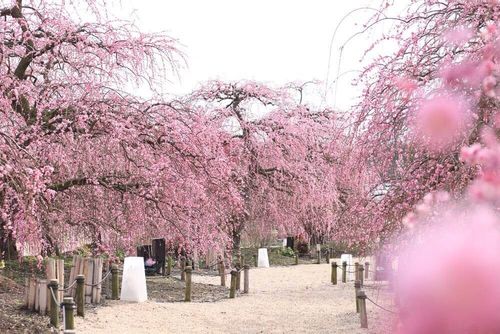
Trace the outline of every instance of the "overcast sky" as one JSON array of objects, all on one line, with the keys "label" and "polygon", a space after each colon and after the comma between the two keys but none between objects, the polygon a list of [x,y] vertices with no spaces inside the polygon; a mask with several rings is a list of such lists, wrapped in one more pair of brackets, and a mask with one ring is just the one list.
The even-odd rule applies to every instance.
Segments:
[{"label": "overcast sky", "polygon": [[[148,31],[165,31],[173,37],[179,39],[187,56],[188,68],[181,71],[180,80],[174,80],[170,88],[173,93],[185,93],[190,91],[201,82],[213,79],[233,80],[248,79],[257,80],[279,85],[291,81],[305,81],[313,79],[325,80],[327,73],[330,41],[337,24],[352,10],[366,6],[378,7],[380,0],[255,0],[251,1],[231,0],[175,0],[129,0],[121,2],[121,6],[117,11],[117,15],[134,20],[141,29]],[[339,57],[339,47],[353,34],[361,29],[363,22],[374,12],[366,11],[358,11],[345,20],[336,36],[333,46],[330,79],[334,79],[337,74]],[[374,39],[373,35],[367,34],[353,40],[345,49],[342,60],[341,72],[360,69],[359,61],[364,51]],[[351,104],[353,99],[359,92],[350,85],[351,80],[356,73],[342,76],[337,93],[336,106],[344,109]],[[333,85],[329,90],[329,102],[333,103]]]}]

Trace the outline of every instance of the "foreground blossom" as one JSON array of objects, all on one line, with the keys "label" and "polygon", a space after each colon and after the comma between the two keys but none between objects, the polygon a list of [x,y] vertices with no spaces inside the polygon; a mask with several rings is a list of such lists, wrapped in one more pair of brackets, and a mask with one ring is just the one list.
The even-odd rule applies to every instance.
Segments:
[{"label": "foreground blossom", "polygon": [[498,219],[490,210],[482,208],[464,214],[465,209],[457,209],[447,212],[442,212],[431,221],[431,225],[422,230],[400,257],[396,288],[401,315],[401,326],[399,334],[407,334],[438,333],[442,334],[469,333],[497,333],[500,328],[500,286],[497,281],[500,274],[500,263],[497,258],[500,251],[500,228]]},{"label": "foreground blossom", "polygon": [[431,149],[442,148],[447,146],[457,140],[463,133],[466,128],[469,114],[470,113],[467,102],[459,96],[447,94],[435,97],[424,101],[418,109],[416,115],[416,126],[417,134],[424,143]]}]

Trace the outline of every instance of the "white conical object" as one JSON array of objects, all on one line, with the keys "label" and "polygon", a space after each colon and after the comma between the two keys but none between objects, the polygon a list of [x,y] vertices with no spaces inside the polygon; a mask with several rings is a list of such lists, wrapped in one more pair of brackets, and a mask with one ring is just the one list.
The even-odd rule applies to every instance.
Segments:
[{"label": "white conical object", "polygon": [[354,266],[353,260],[353,256],[350,254],[342,254],[341,257],[341,261],[340,265],[342,266],[343,262],[346,262],[348,266],[347,269],[347,274],[346,276],[347,280],[354,280],[354,269],[353,264]]},{"label": "white conical object", "polygon": [[258,267],[269,268],[269,261],[267,248],[259,248],[258,251]]},{"label": "white conical object", "polygon": [[147,300],[147,293],[145,273],[144,264],[144,257],[126,257],[124,262],[123,277],[122,276],[121,294],[120,299],[124,301],[139,302],[143,302]]}]

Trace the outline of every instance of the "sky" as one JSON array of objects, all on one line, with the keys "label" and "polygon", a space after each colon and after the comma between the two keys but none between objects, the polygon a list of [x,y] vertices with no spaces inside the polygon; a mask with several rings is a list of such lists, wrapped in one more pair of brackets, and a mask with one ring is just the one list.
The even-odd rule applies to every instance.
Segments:
[{"label": "sky", "polygon": [[[202,82],[213,79],[230,80],[240,80],[244,79],[261,81],[279,86],[292,81],[325,80],[327,76],[330,44],[334,32],[338,24],[350,11],[366,6],[378,8],[380,0],[255,0],[251,1],[231,0],[176,0],[124,0],[115,10],[117,16],[133,20],[142,30],[152,32],[163,31],[180,41],[187,60],[187,67],[181,70],[178,78],[173,78],[168,88],[173,94],[184,94],[190,92]],[[374,11],[360,10],[348,16],[340,26],[333,42],[330,77],[326,102],[340,109],[347,109],[359,94],[359,89],[351,86],[351,82],[357,72],[351,72],[340,78],[336,92],[331,81],[338,75],[339,47],[351,36],[362,28],[362,24]],[[339,73],[361,69],[360,58],[373,41],[376,32],[357,37],[345,47]]]}]

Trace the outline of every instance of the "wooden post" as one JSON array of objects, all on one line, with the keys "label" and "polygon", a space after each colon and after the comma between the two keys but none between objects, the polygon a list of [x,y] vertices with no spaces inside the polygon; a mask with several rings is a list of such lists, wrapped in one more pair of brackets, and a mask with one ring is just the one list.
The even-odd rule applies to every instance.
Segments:
[{"label": "wooden post", "polygon": [[364,285],[364,266],[361,264],[359,267],[359,279],[361,287]]},{"label": "wooden post", "polygon": [[219,272],[221,280],[221,286],[226,286],[226,279],[225,266],[223,261],[221,260],[219,263]]},{"label": "wooden post", "polygon": [[369,268],[370,264],[369,262],[365,262],[365,277],[364,277],[367,281],[369,278]]},{"label": "wooden post", "polygon": [[296,252],[295,257],[295,265],[298,265],[299,263],[299,256]]},{"label": "wooden post", "polygon": [[64,313],[64,322],[65,320],[64,329],[67,330],[75,330],[74,313],[75,305],[74,301],[72,297],[65,297],[63,301]]},{"label": "wooden post", "polygon": [[237,274],[238,274],[236,270],[232,270],[231,273],[231,278],[230,293],[229,298],[235,298],[236,294],[236,286]]},{"label": "wooden post", "polygon": [[344,261],[342,264],[342,282],[345,283],[346,283],[347,279],[346,280],[347,276],[347,262]]},{"label": "wooden post", "polygon": [[359,280],[359,263],[357,262],[355,262],[355,281],[358,280]]},{"label": "wooden post", "polygon": [[[58,295],[58,290],[59,284],[57,279],[51,279],[49,285],[49,289],[52,291],[49,291],[50,295],[49,297],[50,299],[50,324],[54,327],[58,329],[59,327],[59,316]],[[55,297],[56,299],[53,298]]]},{"label": "wooden post", "polygon": [[317,250],[317,264],[320,264],[321,262],[321,250],[319,250],[321,249]]},{"label": "wooden post", "polygon": [[247,294],[249,293],[249,272],[250,266],[248,265],[244,265],[244,293]]},{"label": "wooden post", "polygon": [[116,264],[112,264],[112,270],[111,268],[112,274],[112,299],[114,300],[118,300],[119,298],[119,284],[118,269],[118,265]]},{"label": "wooden post", "polygon": [[84,309],[85,305],[85,298],[84,294],[85,288],[84,289],[85,283],[85,277],[82,275],[77,275],[76,278],[77,285],[76,288],[76,298],[77,312],[77,316],[79,316],[84,317],[85,313]]},{"label": "wooden post", "polygon": [[336,262],[332,262],[331,281],[332,284],[335,285],[337,284],[337,267],[338,267]]},{"label": "wooden post", "polygon": [[356,312],[359,313],[359,305],[357,295],[358,297],[358,292],[359,292],[361,287],[360,282],[359,280],[356,280],[354,284],[355,292],[356,309]]},{"label": "wooden post", "polygon": [[185,302],[190,302],[191,300],[192,280],[192,268],[189,266],[188,265],[185,269],[185,277],[186,281],[185,290]]},{"label": "wooden post", "polygon": [[357,294],[357,298],[359,307],[360,318],[361,328],[368,328],[368,321],[367,316],[366,301],[367,297],[364,291],[360,290]]},{"label": "wooden post", "polygon": [[327,264],[331,263],[330,262],[330,255],[331,257],[330,251],[328,248],[326,251],[326,259],[325,259]]}]

